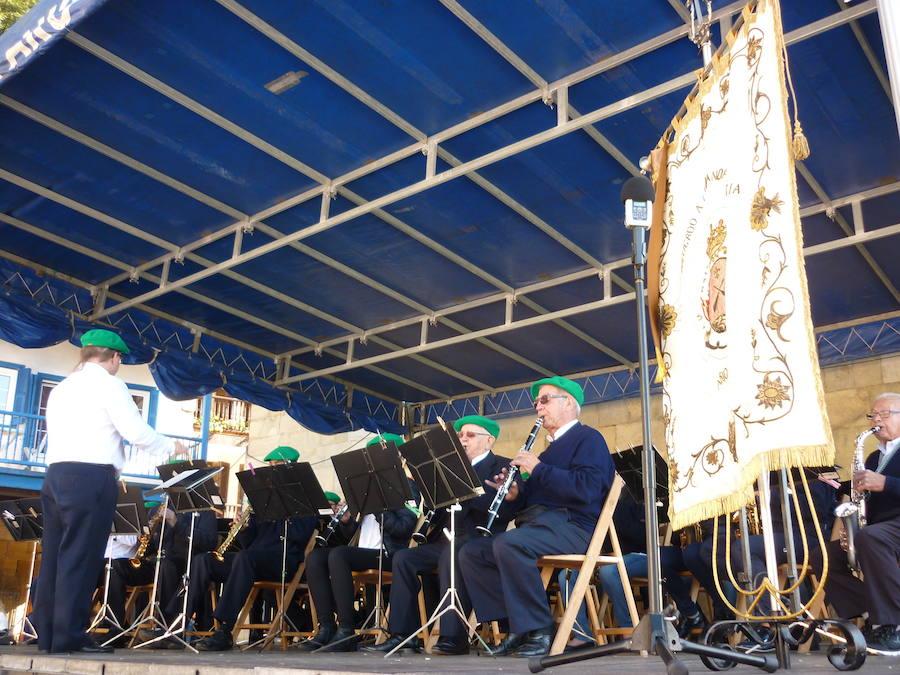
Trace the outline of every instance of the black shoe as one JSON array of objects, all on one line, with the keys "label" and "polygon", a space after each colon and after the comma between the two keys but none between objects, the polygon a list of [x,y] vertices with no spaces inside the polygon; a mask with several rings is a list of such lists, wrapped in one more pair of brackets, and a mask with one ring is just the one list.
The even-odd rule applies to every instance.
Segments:
[{"label": "black shoe", "polygon": [[233,639],[230,631],[223,628],[220,628],[211,635],[206,637],[199,641],[194,645],[197,650],[202,651],[223,651],[230,650],[233,646]]},{"label": "black shoe", "polygon": [[491,655],[496,656],[506,656],[510,655],[524,642],[528,635],[527,633],[514,633],[510,632],[497,646],[491,648]]},{"label": "black shoe", "polygon": [[[360,651],[371,653],[387,654],[397,648],[405,640],[405,636],[392,634],[386,641],[378,645],[368,645],[360,647]],[[414,637],[405,643],[399,652],[406,652],[421,653],[421,640]]]},{"label": "black shoe", "polygon": [[356,633],[355,629],[340,627],[335,634],[332,640],[318,651],[323,652],[353,652],[357,650],[359,637]]},{"label": "black shoe", "polygon": [[543,656],[549,653],[553,634],[552,630],[540,629],[528,633],[526,639],[522,642],[518,648],[513,651],[512,655],[516,657],[528,658],[532,657]]},{"label": "black shoe", "polygon": [[894,654],[900,653],[900,628],[896,625],[888,624],[879,627],[873,631],[872,639],[867,645],[869,649],[875,650],[881,653]]},{"label": "black shoe", "polygon": [[471,649],[468,640],[464,637],[440,637],[436,643],[432,648],[432,653],[439,655],[467,655]]},{"label": "black shoe", "polygon": [[320,624],[316,634],[312,637],[300,643],[297,647],[300,651],[313,651],[325,646],[331,641],[338,627],[334,624]]},{"label": "black shoe", "polygon": [[86,653],[93,654],[112,653],[115,649],[111,646],[106,646],[100,645],[92,641],[88,641],[79,648],[71,650],[72,653]]},{"label": "black shoe", "polygon": [[698,612],[694,617],[684,617],[678,628],[678,636],[683,639],[688,639],[693,635],[701,635],[706,629],[708,624],[702,613]]}]

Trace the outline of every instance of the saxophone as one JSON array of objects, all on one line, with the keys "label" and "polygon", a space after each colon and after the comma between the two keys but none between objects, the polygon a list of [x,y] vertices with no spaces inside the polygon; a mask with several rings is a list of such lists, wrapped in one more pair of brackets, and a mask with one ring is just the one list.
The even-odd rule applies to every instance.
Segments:
[{"label": "saxophone", "polygon": [[162,508],[150,519],[148,525],[148,530],[146,534],[140,535],[138,542],[138,547],[133,557],[129,559],[130,566],[136,569],[140,568],[142,564],[153,535],[162,518],[165,514],[166,509]]},{"label": "saxophone", "polygon": [[224,562],[224,556],[236,536],[239,532],[247,523],[252,513],[252,507],[248,505],[242,512],[238,520],[233,523],[229,531],[218,548],[212,552],[213,556],[220,562]]},{"label": "saxophone", "polygon": [[866,526],[866,505],[865,501],[868,496],[868,492],[856,490],[853,483],[853,475],[865,469],[863,452],[865,439],[881,430],[881,426],[874,426],[859,434],[855,441],[855,448],[851,470],[851,478],[850,501],[838,505],[833,513],[842,520],[843,528],[841,535],[841,546],[847,553],[849,567],[854,576],[860,579],[862,572],[856,555],[855,544],[855,538],[860,529]]}]

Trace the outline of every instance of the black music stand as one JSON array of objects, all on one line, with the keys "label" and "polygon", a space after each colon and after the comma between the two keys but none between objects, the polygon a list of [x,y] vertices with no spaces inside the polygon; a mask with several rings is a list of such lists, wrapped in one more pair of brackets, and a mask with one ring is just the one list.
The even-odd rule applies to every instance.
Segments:
[{"label": "black music stand", "polygon": [[450,528],[443,531],[450,544],[450,583],[427,622],[385,655],[385,658],[397,652],[419,632],[437,623],[443,615],[449,612],[455,612],[468,630],[469,635],[475,634],[485,651],[490,652],[489,647],[475,631],[464,612],[456,584],[456,548],[455,515],[461,508],[460,503],[484,494],[484,490],[457,435],[447,428],[443,420],[439,418],[440,425],[404,444],[401,449],[416,482],[422,491],[426,506],[433,510],[446,506],[450,516]]},{"label": "black music stand", "polygon": [[249,469],[236,474],[256,518],[263,522],[283,521],[284,532],[282,538],[283,543],[281,577],[281,609],[279,613],[279,628],[253,643],[247,645],[244,649],[249,649],[261,643],[260,650],[264,649],[283,633],[287,609],[284,605],[285,594],[288,523],[289,519],[301,516],[317,516],[324,511],[331,513],[330,505],[309,462],[300,462]]},{"label": "black music stand", "polygon": [[37,639],[37,632],[27,615],[34,574],[37,548],[43,532],[43,521],[40,498],[27,498],[14,501],[8,501],[0,502],[0,515],[12,539],[17,542],[32,542],[31,558],[22,617],[13,633],[13,638],[18,642],[24,636],[28,639]]},{"label": "black music stand", "polygon": [[[221,504],[216,484],[210,479],[221,471],[223,467],[210,468],[202,461],[203,466],[198,466],[201,462],[193,462],[193,466],[171,477],[167,482],[171,483],[175,481],[165,492],[175,505],[174,512],[179,513],[191,513],[191,519],[188,538],[187,561],[179,593],[183,597],[182,610],[158,636],[134,646],[141,647],[169,638],[174,638],[196,653],[196,649],[189,645],[180,635],[186,631],[188,594],[195,524],[200,511],[214,509],[213,503]],[[179,465],[191,465],[192,461],[161,465],[157,468],[162,478],[169,474],[169,470],[174,467],[176,471]],[[147,492],[148,496],[156,494],[158,489]]]},{"label": "black music stand", "polygon": [[383,512],[404,508],[413,497],[396,444],[382,439],[380,443],[336,455],[331,458],[340,484],[350,509],[361,516],[379,514],[382,533],[375,606],[363,624],[363,630],[367,630],[371,620],[379,631],[384,630],[383,602],[382,593],[383,561],[385,555],[383,531]]},{"label": "black music stand", "polygon": [[[137,485],[132,484],[126,486],[123,491],[117,493],[117,502],[110,535],[150,535],[147,510],[145,505],[141,487]],[[112,563],[112,558],[107,556],[105,566],[105,575],[103,601],[93,620],[87,630],[90,632],[96,629],[106,620],[109,624],[111,633],[113,626],[121,632],[123,628],[119,620],[110,609],[108,602],[108,594]]]}]

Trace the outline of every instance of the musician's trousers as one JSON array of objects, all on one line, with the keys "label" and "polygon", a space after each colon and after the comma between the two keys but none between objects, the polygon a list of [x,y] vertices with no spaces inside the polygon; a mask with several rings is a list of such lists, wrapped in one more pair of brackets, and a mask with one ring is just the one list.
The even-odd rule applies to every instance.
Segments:
[{"label": "musician's trousers", "polygon": [[544,555],[565,554],[585,554],[592,533],[570,522],[566,509],[549,509],[530,522],[489,538],[479,538],[468,541],[461,547],[459,555],[460,568],[479,621],[490,621],[508,617],[511,632],[520,633],[552,627],[553,622],[539,570],[536,564],[538,558]]},{"label": "musician's trousers", "polygon": [[[188,617],[200,610],[204,594],[212,582],[225,582],[213,617],[229,628],[233,627],[255,581],[280,581],[282,571],[282,550],[259,550],[249,549],[225,556],[225,561],[220,563],[211,553],[193,556],[189,589]],[[302,560],[302,556],[288,554],[285,567],[287,580],[291,577]],[[177,614],[177,603],[170,603],[168,611]]]},{"label": "musician's trousers", "polygon": [[[863,527],[856,536],[855,546],[856,554],[864,575],[864,583],[853,576],[847,567],[847,553],[841,549],[839,540],[830,542],[826,545],[828,556],[828,574],[825,587],[826,601],[833,605],[839,618],[850,618],[868,612],[870,622],[874,624],[900,624],[900,539],[900,518]],[[817,550],[813,557],[813,568],[821,571],[822,561],[821,552]]]},{"label": "musician's trousers", "polygon": [[[419,575],[431,572],[437,568],[441,600],[450,584],[450,546],[447,540],[398,551],[392,561],[391,608],[389,623],[389,630],[392,634],[405,635],[410,634],[419,627],[417,598],[420,586]],[[440,636],[446,638],[457,638],[464,637],[466,632],[463,624],[456,612],[451,611],[444,613],[440,620]],[[467,617],[471,610],[471,604],[457,564],[455,583],[463,613]]]},{"label": "musician's trousers", "polygon": [[[132,567],[128,559],[112,559],[112,567],[109,581],[108,602],[110,608],[122,627],[127,627],[125,623],[125,609],[126,587],[153,583],[156,564],[146,559],[139,568]],[[172,621],[180,611],[180,603],[177,603],[179,610],[170,615],[168,605],[180,588],[181,576],[184,569],[184,561],[167,558],[160,562],[159,580],[156,597],[165,621]]]},{"label": "musician's trousers", "polygon": [[48,468],[41,492],[43,523],[41,581],[37,591],[34,610],[39,648],[54,653],[80,649],[88,640],[85,634],[90,613],[91,598],[103,565],[103,553],[112,525],[116,499],[115,469],[111,466],[74,462],[52,463]]},{"label": "musician's trousers", "polygon": [[[682,552],[682,556],[685,567],[689,570],[707,592],[713,603],[714,615],[715,620],[724,620],[735,617],[733,613],[728,607],[718,593],[713,575],[712,558],[712,548],[713,540],[711,536],[704,541],[690,544]],[[724,538],[720,533],[717,554],[719,584],[729,603],[735,606],[737,599],[737,591],[730,582],[725,565],[725,547]]]},{"label": "musician's trousers", "polygon": [[[379,550],[347,546],[338,546],[331,548],[318,548],[309,553],[306,570],[307,580],[320,626],[333,624],[335,613],[340,627],[350,629],[355,628],[356,620],[354,605],[355,592],[352,577],[352,572],[379,568]],[[384,557],[383,571],[391,571],[391,557]]]}]

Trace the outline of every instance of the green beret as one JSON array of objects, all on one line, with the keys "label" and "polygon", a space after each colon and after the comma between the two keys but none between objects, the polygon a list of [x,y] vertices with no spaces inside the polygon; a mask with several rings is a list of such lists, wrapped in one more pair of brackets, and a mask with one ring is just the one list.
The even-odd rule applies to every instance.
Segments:
[{"label": "green beret", "polygon": [[401,435],[390,433],[386,433],[375,436],[366,443],[366,447],[380,443],[382,440],[386,443],[392,442],[399,447],[405,443],[405,439]]},{"label": "green beret", "polygon": [[145,500],[144,505],[146,509],[151,509],[156,507],[160,505],[162,503],[158,501],[146,501]]},{"label": "green beret", "polygon": [[326,498],[329,502],[338,503],[341,501],[341,497],[337,494],[329,491],[325,491],[324,494]]},{"label": "green beret", "polygon": [[572,380],[559,376],[544,378],[535,382],[531,387],[531,392],[532,398],[537,398],[541,386],[546,385],[552,385],[565,391],[573,397],[579,405],[582,405],[584,400],[584,393],[582,387]]},{"label": "green beret", "polygon": [[292,447],[288,446],[279,446],[273,450],[264,457],[264,461],[276,461],[278,460],[294,462],[299,459],[300,453]]},{"label": "green beret", "polygon": [[94,346],[112,349],[125,354],[129,354],[130,350],[119,335],[111,331],[103,329],[93,329],[84,333],[81,338],[81,344],[83,347]]},{"label": "green beret", "polygon": [[462,427],[467,424],[473,424],[481,427],[491,434],[495,439],[499,437],[499,433],[500,429],[499,424],[495,421],[480,415],[470,415],[458,419],[454,422],[453,427],[455,431],[459,432]]}]

